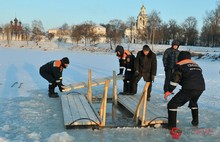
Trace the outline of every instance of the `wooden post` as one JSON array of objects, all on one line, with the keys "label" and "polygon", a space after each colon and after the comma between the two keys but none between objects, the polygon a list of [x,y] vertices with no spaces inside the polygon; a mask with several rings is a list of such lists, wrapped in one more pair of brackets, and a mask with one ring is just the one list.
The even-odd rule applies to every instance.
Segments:
[{"label": "wooden post", "polygon": [[113,87],[112,94],[113,98],[112,103],[112,119],[114,123],[116,117],[117,111],[117,80],[116,71],[113,71]]},{"label": "wooden post", "polygon": [[146,105],[147,105],[146,101],[148,93],[148,89],[150,84],[150,82],[146,82],[146,83],[143,89],[142,94],[137,107],[134,115],[133,120],[135,120],[137,126],[138,122],[138,120],[140,112],[140,108],[141,108],[143,101],[144,103],[144,105],[142,111],[142,117],[141,122],[142,120],[142,127],[145,121],[146,111]]},{"label": "wooden post", "polygon": [[110,80],[106,80],[105,83],[104,90],[104,94],[103,95],[101,104],[100,109],[100,117],[102,121],[101,124],[101,126],[105,126],[106,120],[106,111],[107,101],[108,89]]},{"label": "wooden post", "polygon": [[90,68],[88,71],[88,88],[87,97],[90,103],[92,103],[92,72]]},{"label": "wooden post", "polygon": [[117,80],[116,71],[113,71],[113,104],[116,105],[117,105]]},{"label": "wooden post", "polygon": [[151,82],[147,82],[145,85],[145,89],[144,87],[145,90],[143,100],[144,98],[143,103],[144,101],[143,106],[143,110],[142,115],[141,126],[144,126],[145,122],[146,112],[147,98],[148,94],[148,89]]}]

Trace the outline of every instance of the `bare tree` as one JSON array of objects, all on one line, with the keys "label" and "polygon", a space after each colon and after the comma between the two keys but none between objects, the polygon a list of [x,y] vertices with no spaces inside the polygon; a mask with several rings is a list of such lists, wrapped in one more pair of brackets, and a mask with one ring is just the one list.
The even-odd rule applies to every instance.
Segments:
[{"label": "bare tree", "polygon": [[37,46],[38,44],[38,43],[41,39],[43,37],[40,37],[44,34],[44,30],[42,22],[39,20],[36,20],[32,21],[32,29],[33,37],[32,37],[36,42]]},{"label": "bare tree", "polygon": [[134,29],[133,29],[135,25],[135,18],[133,17],[129,17],[127,23],[126,21],[126,26],[129,28],[130,32],[129,43],[132,43],[133,42],[133,38],[135,38],[134,35],[135,37],[134,33]]},{"label": "bare tree", "polygon": [[106,28],[107,34],[107,38],[108,38],[110,42],[110,46],[112,50],[112,41],[115,46],[116,46],[117,43],[121,43],[122,38],[123,40],[125,30],[126,28],[126,26],[122,20],[115,19],[108,22],[110,23],[107,26],[107,30]]},{"label": "bare tree", "polygon": [[23,24],[23,32],[25,37],[23,38],[27,41],[27,45],[28,47],[28,42],[30,38],[30,36],[31,30],[29,24]]},{"label": "bare tree", "polygon": [[77,47],[79,42],[82,38],[82,25],[75,25],[77,26],[72,26],[72,30],[71,37],[72,41],[75,41],[77,43]]},{"label": "bare tree", "polygon": [[[149,17],[148,22],[149,20],[148,25],[148,26],[150,30],[150,34],[151,40],[150,38],[152,45],[154,45],[155,37],[157,28],[158,30],[159,28],[159,26],[161,22],[161,18],[159,16],[160,13],[154,10],[153,10],[148,17]],[[153,47],[152,48],[153,50]]]},{"label": "bare tree", "polygon": [[[220,5],[218,5],[216,9],[206,13],[206,16],[204,20],[203,32],[207,32],[205,33],[202,33],[204,37],[205,34],[207,35],[209,40],[208,42],[208,46],[212,46],[214,47],[218,45],[219,43],[220,45]],[[205,29],[207,30],[204,30]]]},{"label": "bare tree", "polygon": [[11,36],[12,30],[9,24],[6,24],[4,28],[4,34],[6,34],[8,46],[10,46],[11,38]]},{"label": "bare tree", "polygon": [[198,38],[197,22],[196,18],[194,17],[188,17],[184,22],[182,25],[182,27],[184,31],[184,36],[185,44],[188,45],[192,45],[192,46],[196,45],[196,42]]},{"label": "bare tree", "polygon": [[170,19],[168,24],[169,26],[169,31],[170,37],[171,39],[175,39],[179,36],[178,35],[179,26],[178,26],[176,21],[172,19],[171,20]]},{"label": "bare tree", "polygon": [[158,34],[159,36],[159,43],[166,44],[168,43],[169,39],[169,33],[168,24],[166,23],[162,23],[159,28]]},{"label": "bare tree", "polygon": [[93,29],[95,24],[91,21],[86,21],[88,22],[83,22],[85,23],[81,24],[82,27],[81,34],[84,40],[85,44],[85,47],[87,42],[90,38],[91,40],[92,35],[94,31]]}]

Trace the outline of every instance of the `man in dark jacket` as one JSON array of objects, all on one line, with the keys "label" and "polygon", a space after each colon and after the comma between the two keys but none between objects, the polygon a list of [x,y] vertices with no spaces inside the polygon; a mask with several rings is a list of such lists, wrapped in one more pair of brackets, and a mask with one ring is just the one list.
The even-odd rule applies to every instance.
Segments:
[{"label": "man in dark jacket", "polygon": [[178,58],[178,62],[175,67],[174,73],[172,75],[168,91],[164,94],[164,99],[165,99],[171,94],[178,84],[182,86],[181,90],[170,100],[167,106],[168,112],[168,125],[171,130],[174,127],[176,127],[176,123],[177,107],[183,106],[185,103],[189,101],[189,108],[191,109],[192,115],[192,122],[191,122],[193,126],[197,126],[199,122],[198,117],[198,106],[197,102],[200,96],[205,89],[205,84],[204,79],[202,74],[202,70],[196,63],[191,60],[191,55],[189,52],[185,51],[181,51],[179,54]]},{"label": "man in dark jacket", "polygon": [[[119,93],[122,94],[130,94],[132,91],[132,86],[134,74],[134,62],[135,58],[133,54],[129,51],[128,50],[124,50],[124,48],[122,46],[118,45],[115,50],[116,54],[117,58],[118,56],[119,62],[120,70],[118,75],[123,75],[124,72],[124,78],[123,82],[124,80],[123,92]],[[124,67],[125,69],[125,74],[124,71]]]},{"label": "man in dark jacket", "polygon": [[67,67],[69,63],[69,59],[66,57],[65,57],[60,60],[57,60],[51,61],[40,67],[40,75],[49,82],[49,94],[48,92],[49,97],[59,97],[58,93],[54,92],[55,87],[58,86],[60,91],[62,92],[69,91],[70,88],[66,88],[62,83],[62,76],[63,68],[65,68]]},{"label": "man in dark jacket", "polygon": [[138,52],[136,57],[135,64],[135,77],[133,85],[133,90],[132,94],[136,94],[137,92],[137,88],[139,80],[143,77],[144,81],[149,82],[151,82],[149,87],[148,90],[148,95],[147,100],[150,101],[150,99],[151,95],[150,95],[152,87],[152,82],[153,82],[156,75],[157,69],[157,65],[156,54],[152,52],[148,45],[144,45],[143,48],[143,50]]},{"label": "man in dark jacket", "polygon": [[175,39],[172,43],[172,47],[169,48],[165,50],[163,57],[163,62],[165,74],[164,88],[164,92],[168,91],[169,81],[170,83],[170,78],[174,70],[174,67],[177,61],[177,58],[179,54],[179,49],[178,51],[179,46],[179,42],[176,40]]}]

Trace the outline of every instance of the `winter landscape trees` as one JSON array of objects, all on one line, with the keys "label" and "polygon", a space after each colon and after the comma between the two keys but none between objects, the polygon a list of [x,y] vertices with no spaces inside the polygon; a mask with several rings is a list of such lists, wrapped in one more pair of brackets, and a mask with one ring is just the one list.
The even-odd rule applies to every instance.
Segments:
[{"label": "winter landscape trees", "polygon": [[[54,37],[58,42],[70,42],[78,44],[81,43],[86,46],[87,44],[94,45],[101,42],[104,43],[109,43],[111,48],[114,45],[122,43],[140,43],[163,44],[169,44],[170,40],[174,39],[178,39],[182,45],[194,46],[198,45],[203,46],[215,47],[220,46],[220,7],[220,3],[216,3],[216,9],[215,9],[205,13],[206,15],[203,21],[203,25],[200,30],[198,28],[197,21],[196,17],[190,16],[185,19],[183,23],[178,23],[175,19],[171,19],[167,22],[164,22],[160,16],[160,12],[154,10],[147,15],[148,18],[146,26],[136,30],[136,34],[134,31],[137,26],[136,23],[136,19],[133,17],[129,17],[127,21],[123,21],[119,19],[114,19],[105,24],[98,24],[105,28],[105,32],[100,33],[96,30],[101,27],[97,27],[97,24],[92,21],[85,21],[80,24],[72,25],[70,26],[66,23],[56,29],[56,33],[45,32],[43,24],[40,20],[33,20],[31,28],[27,24],[23,24],[21,35],[23,33],[22,40],[27,40],[41,41],[44,37],[51,41]],[[9,23],[4,25],[0,26],[0,39],[8,40],[8,44],[10,44],[11,35],[12,31]],[[130,31],[126,36],[126,30]]]}]

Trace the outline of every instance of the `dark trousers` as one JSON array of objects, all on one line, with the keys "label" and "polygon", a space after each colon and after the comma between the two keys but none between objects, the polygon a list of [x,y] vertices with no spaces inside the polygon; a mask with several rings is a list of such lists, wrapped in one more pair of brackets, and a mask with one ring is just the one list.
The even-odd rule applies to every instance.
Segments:
[{"label": "dark trousers", "polygon": [[167,92],[169,89],[170,80],[173,72],[173,69],[169,68],[166,68],[165,71],[165,75],[164,88],[164,92]]},{"label": "dark trousers", "polygon": [[[133,89],[132,93],[134,94],[138,93],[137,92],[138,83],[143,76],[140,74],[139,75],[134,77],[133,83],[132,87]],[[152,83],[151,81],[149,88],[148,89],[148,97],[146,98],[150,98],[151,97]]]},{"label": "dark trousers", "polygon": [[183,106],[185,103],[189,101],[189,106],[187,107],[192,108],[193,108],[197,107],[198,109],[198,105],[197,102],[203,91],[199,90],[180,90],[169,102],[167,106],[168,109],[177,109],[177,107]]},{"label": "dark trousers", "polygon": [[134,74],[133,72],[125,72],[125,79],[122,81],[124,81],[123,92],[128,93],[132,93],[133,91],[133,90],[132,86],[134,77],[133,78]]},{"label": "dark trousers", "polygon": [[53,75],[48,73],[44,71],[40,68],[40,72],[39,70],[40,75],[50,83],[55,83],[56,81]]},{"label": "dark trousers", "polygon": [[199,122],[198,119],[198,106],[197,102],[203,91],[197,90],[180,90],[169,102],[167,105],[168,113],[168,124],[169,128],[176,127],[177,109],[177,107],[183,106],[185,103],[189,101],[189,106],[187,106],[191,109],[192,113],[192,117],[193,119],[191,123],[193,124],[191,125],[197,126]]}]

